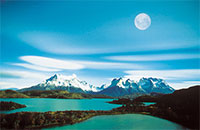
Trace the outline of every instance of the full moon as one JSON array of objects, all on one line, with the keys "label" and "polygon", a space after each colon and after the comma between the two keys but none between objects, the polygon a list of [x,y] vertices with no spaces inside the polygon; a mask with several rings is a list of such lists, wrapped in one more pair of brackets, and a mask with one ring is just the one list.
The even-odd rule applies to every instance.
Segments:
[{"label": "full moon", "polygon": [[144,13],[139,13],[141,14],[138,14],[135,18],[134,22],[136,27],[140,30],[146,30],[151,24],[151,20],[149,16],[150,15],[148,15]]}]

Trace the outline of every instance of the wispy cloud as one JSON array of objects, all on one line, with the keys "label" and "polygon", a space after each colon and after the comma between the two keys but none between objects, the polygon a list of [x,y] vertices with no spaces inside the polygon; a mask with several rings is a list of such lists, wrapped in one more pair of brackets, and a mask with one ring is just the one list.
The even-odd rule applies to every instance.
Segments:
[{"label": "wispy cloud", "polygon": [[61,33],[49,32],[34,31],[30,32],[24,32],[19,35],[19,38],[26,43],[42,51],[43,51],[56,54],[91,54],[98,53],[103,50],[102,49],[93,47],[90,44],[83,40],[79,40],[82,38],[75,36],[73,36]]},{"label": "wispy cloud", "polygon": [[14,75],[18,77],[19,78],[8,78],[0,79],[0,86],[1,90],[3,88],[20,88],[29,87],[35,85],[48,78],[53,74],[50,73],[48,74],[36,72],[29,71],[13,70],[5,70],[0,72],[3,73],[7,75]]},{"label": "wispy cloud", "polygon": [[199,76],[200,78],[200,69],[183,69],[179,70],[144,70],[140,71],[136,70],[125,71],[126,74],[129,74],[124,77],[126,77],[135,79],[139,79],[143,77],[153,77],[162,78],[168,80],[187,80],[198,79]]},{"label": "wispy cloud", "polygon": [[14,83],[6,82],[1,82],[0,80],[0,89],[14,88],[19,88],[20,86]]},{"label": "wispy cloud", "polygon": [[7,75],[14,75],[20,78],[27,78],[40,79],[40,80],[48,77],[49,74],[47,74],[40,72],[42,73],[38,72],[27,71],[17,70],[4,70],[0,72],[3,73]]},{"label": "wispy cloud", "polygon": [[30,69],[42,71],[48,71],[52,72],[61,71],[60,69],[55,69],[43,67],[35,65],[24,63],[14,63],[11,65],[14,65],[24,67]]},{"label": "wispy cloud", "polygon": [[136,69],[142,69],[150,67],[148,66],[137,64],[122,63],[110,62],[102,62],[86,61],[74,61],[74,62],[82,64],[87,68],[94,69],[131,69],[129,68]]},{"label": "wispy cloud", "polygon": [[72,60],[62,60],[53,58],[38,56],[22,56],[19,58],[23,61],[28,62],[26,63],[15,63],[11,64],[14,65],[24,67],[30,69],[42,71],[53,71],[72,70],[78,70],[86,68],[89,69],[147,69],[150,67],[146,65],[134,64],[125,63],[107,62],[100,62],[90,61]]},{"label": "wispy cloud", "polygon": [[54,68],[55,70],[52,71],[60,71],[58,70],[57,69],[67,70],[65,69],[70,70],[78,70],[84,68],[84,66],[80,64],[74,62],[63,60],[61,60],[53,58],[44,57],[38,56],[21,56],[20,59],[34,65],[35,66],[29,65],[29,66],[22,64],[16,64],[18,65],[29,68],[40,70],[48,70],[49,72],[50,68]]},{"label": "wispy cloud", "polygon": [[8,73],[0,72],[0,78],[19,78],[21,77],[15,74],[12,74]]},{"label": "wispy cloud", "polygon": [[172,87],[176,89],[187,88],[193,85],[200,85],[199,76],[200,78],[200,69],[184,69],[180,70],[151,70],[138,71],[136,70],[126,71],[124,72],[129,75],[125,75],[126,78],[129,78],[137,81],[141,78],[144,77],[148,77],[161,78],[167,81]]},{"label": "wispy cloud", "polygon": [[197,85],[200,85],[200,81],[185,81],[181,82],[173,83],[175,82],[169,82],[169,85],[173,86],[175,89],[181,89],[186,88]]},{"label": "wispy cloud", "polygon": [[160,61],[175,60],[187,59],[191,59],[200,58],[200,54],[156,54],[152,55],[153,54],[149,55],[129,55],[113,56],[105,57],[105,59],[120,61]]}]

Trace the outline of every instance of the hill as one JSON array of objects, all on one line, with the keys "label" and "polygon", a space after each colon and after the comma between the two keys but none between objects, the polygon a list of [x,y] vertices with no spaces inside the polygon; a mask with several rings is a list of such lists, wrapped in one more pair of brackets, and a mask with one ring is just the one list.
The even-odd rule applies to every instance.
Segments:
[{"label": "hill", "polygon": [[183,124],[188,127],[190,128],[197,129],[197,128],[199,129],[199,109],[200,111],[199,105],[200,105],[199,103],[200,85],[196,85],[198,86],[194,86],[187,89],[176,90],[174,93],[161,96],[157,101],[157,106],[162,109],[166,109],[167,108],[174,112],[175,114],[173,118],[170,120],[176,120],[176,122]]},{"label": "hill", "polygon": [[105,95],[94,95],[82,93],[69,93],[68,91],[64,90],[33,90],[29,91],[19,92],[12,90],[3,90],[5,91],[0,91],[0,98],[52,98],[69,99],[83,99],[88,98],[86,99],[91,98],[113,98]]},{"label": "hill", "polygon": [[1,90],[0,93],[0,98],[28,98],[30,97],[25,94],[12,90]]},{"label": "hill", "polygon": [[56,90],[45,90],[47,91],[43,90],[31,90],[33,91],[29,91],[21,92],[24,94],[32,98],[56,98],[71,99],[80,99],[87,98],[81,95],[82,94],[74,93],[69,93],[68,91]]},{"label": "hill", "polygon": [[70,99],[78,99],[93,98],[111,98],[111,97],[103,95],[95,95],[80,93],[69,93],[68,91],[62,90],[34,90],[30,91],[26,91],[22,92],[24,94],[30,97],[35,98],[55,98]]}]

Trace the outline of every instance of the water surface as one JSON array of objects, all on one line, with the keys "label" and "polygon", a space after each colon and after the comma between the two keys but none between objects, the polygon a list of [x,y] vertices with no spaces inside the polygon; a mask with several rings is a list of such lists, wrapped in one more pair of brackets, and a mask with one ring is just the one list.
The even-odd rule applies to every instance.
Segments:
[{"label": "water surface", "polygon": [[113,108],[120,107],[121,105],[105,103],[111,101],[114,99],[62,99],[44,98],[9,98],[5,99],[1,98],[0,101],[12,101],[17,103],[26,105],[28,107],[13,110],[9,111],[0,111],[0,113],[12,113],[25,111],[34,112],[39,112],[56,111],[75,110],[110,110]]},{"label": "water surface", "polygon": [[120,130],[118,129],[123,130],[181,130],[185,129],[181,126],[175,123],[159,118],[147,115],[137,114],[123,114],[121,115],[106,115],[93,117],[83,122],[71,125],[60,126],[51,128],[43,129],[46,130]]},{"label": "water surface", "polygon": [[152,105],[157,103],[154,102],[143,102],[145,107],[146,106]]}]

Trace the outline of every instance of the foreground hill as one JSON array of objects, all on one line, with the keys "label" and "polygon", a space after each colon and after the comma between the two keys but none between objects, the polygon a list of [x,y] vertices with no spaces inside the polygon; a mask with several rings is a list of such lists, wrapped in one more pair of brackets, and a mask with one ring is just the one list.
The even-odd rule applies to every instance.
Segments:
[{"label": "foreground hill", "polygon": [[163,95],[162,97],[158,98],[157,105],[158,107],[162,109],[164,108],[168,108],[175,113],[174,117],[175,118],[171,120],[177,120],[178,123],[181,123],[190,128],[198,128],[199,130],[199,121],[200,112],[199,114],[200,106],[199,108],[200,102],[199,96],[200,92],[200,85],[196,86],[194,86],[187,89],[183,89],[175,91],[173,94]]}]

